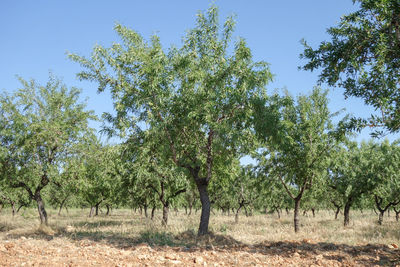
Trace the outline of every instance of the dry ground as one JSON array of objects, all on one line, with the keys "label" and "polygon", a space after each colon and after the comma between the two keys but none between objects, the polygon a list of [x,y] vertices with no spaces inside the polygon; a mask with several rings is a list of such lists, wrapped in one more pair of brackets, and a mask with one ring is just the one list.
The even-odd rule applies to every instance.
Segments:
[{"label": "dry ground", "polygon": [[101,215],[94,218],[87,218],[88,210],[73,210],[58,217],[55,211],[50,210],[49,227],[39,227],[36,213],[34,209],[24,211],[12,218],[9,211],[3,210],[0,214],[0,266],[154,266],[159,265],[173,266],[342,266],[400,266],[400,252],[397,247],[400,242],[400,224],[394,220],[394,216],[386,217],[383,226],[376,225],[377,216],[372,212],[362,214],[353,212],[351,227],[343,228],[341,220],[333,220],[333,212],[321,211],[314,217],[301,216],[301,233],[293,234],[292,213],[279,219],[274,215],[261,214],[248,217],[242,216],[238,224],[234,224],[234,217],[220,214],[212,214],[210,225],[213,235],[197,239],[195,234],[200,214],[194,214],[188,217],[182,211],[177,215],[171,211],[169,226],[165,228],[161,227],[160,214],[152,221],[137,213],[127,210],[116,210],[109,216]]}]

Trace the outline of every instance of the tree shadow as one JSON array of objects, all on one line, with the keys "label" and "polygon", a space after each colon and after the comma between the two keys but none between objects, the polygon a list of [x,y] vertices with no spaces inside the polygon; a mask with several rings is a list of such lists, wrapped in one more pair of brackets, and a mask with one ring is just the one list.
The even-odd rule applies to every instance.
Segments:
[{"label": "tree shadow", "polygon": [[[24,234],[25,237],[37,239],[51,240],[55,237],[60,237],[79,242],[79,244],[87,242],[90,244],[99,242],[119,249],[130,250],[135,250],[142,246],[151,247],[152,250],[161,251],[168,247],[178,252],[191,252],[208,250],[212,250],[218,252],[231,252],[244,251],[248,253],[261,254],[269,256],[278,256],[284,258],[291,258],[295,257],[320,259],[330,261],[335,261],[340,264],[349,265],[355,264],[365,266],[395,266],[400,263],[400,255],[399,250],[389,248],[388,246],[376,244],[356,245],[337,244],[324,242],[313,242],[309,240],[297,241],[285,241],[273,242],[265,241],[252,245],[241,242],[228,235],[220,235],[211,233],[205,236],[197,237],[194,231],[190,230],[178,234],[174,234],[163,231],[156,231],[149,230],[141,232],[136,237],[130,237],[122,233],[109,232],[105,231],[87,231],[83,230],[75,231],[70,231],[67,227],[58,229],[54,234],[47,234],[44,232],[35,232],[28,235]],[[22,235],[12,235],[11,238],[18,238],[22,236]],[[93,224],[89,227],[96,227]]]}]

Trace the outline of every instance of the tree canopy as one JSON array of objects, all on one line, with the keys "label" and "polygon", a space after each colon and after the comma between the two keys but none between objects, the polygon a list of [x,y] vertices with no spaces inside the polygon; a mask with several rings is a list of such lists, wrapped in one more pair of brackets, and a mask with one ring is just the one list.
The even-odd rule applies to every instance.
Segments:
[{"label": "tree canopy", "polygon": [[352,0],[360,5],[360,9],[353,13],[343,16],[337,26],[329,28],[327,31],[332,40],[323,42],[315,50],[304,41],[305,49],[301,57],[309,61],[301,68],[312,71],[318,69],[322,70],[319,76],[319,81],[327,83],[332,86],[336,85],[345,89],[345,97],[361,97],[367,105],[371,105],[377,111],[368,118],[353,118],[351,127],[359,130],[366,126],[377,127],[374,135],[384,134],[384,130],[394,133],[399,132],[400,126],[400,2],[396,0]]},{"label": "tree canopy", "polygon": [[188,31],[180,48],[172,47],[167,52],[163,50],[158,36],[152,36],[150,42],[146,42],[137,32],[118,24],[114,27],[122,40],[122,44],[114,43],[109,49],[96,45],[90,58],[74,55],[69,55],[73,60],[78,62],[86,69],[78,74],[79,78],[98,82],[100,91],[110,88],[117,116],[105,116],[113,125],[112,131],[117,132],[126,137],[145,130],[151,135],[150,142],[163,141],[164,155],[177,166],[184,169],[197,185],[202,205],[202,213],[199,234],[207,234],[210,211],[210,202],[207,189],[217,166],[222,167],[239,153],[241,149],[247,149],[243,144],[248,141],[250,131],[247,122],[252,112],[251,103],[254,98],[262,98],[265,94],[265,85],[273,78],[266,62],[254,62],[250,51],[243,38],[232,44],[231,39],[235,23],[231,17],[227,19],[221,29],[219,24],[217,7],[212,6],[205,13],[198,13],[196,27]]}]

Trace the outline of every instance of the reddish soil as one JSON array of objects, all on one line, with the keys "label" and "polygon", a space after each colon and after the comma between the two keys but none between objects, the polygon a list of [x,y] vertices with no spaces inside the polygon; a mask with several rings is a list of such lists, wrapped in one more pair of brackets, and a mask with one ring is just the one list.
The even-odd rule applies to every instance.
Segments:
[{"label": "reddish soil", "polygon": [[215,238],[212,243],[202,242],[190,247],[184,246],[171,247],[165,246],[156,246],[152,247],[143,243],[130,246],[126,244],[116,245],[84,239],[80,240],[72,240],[61,237],[47,238],[49,239],[26,237],[22,236],[16,239],[0,240],[0,266],[393,266],[400,265],[400,252],[396,246],[372,245],[353,246],[314,242],[310,240],[277,242],[265,242],[255,245],[245,245],[238,242],[233,242],[225,237]]}]

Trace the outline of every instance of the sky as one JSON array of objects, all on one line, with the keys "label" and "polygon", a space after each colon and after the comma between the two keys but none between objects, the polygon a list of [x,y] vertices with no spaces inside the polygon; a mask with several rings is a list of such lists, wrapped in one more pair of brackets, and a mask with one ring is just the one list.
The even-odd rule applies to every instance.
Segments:
[{"label": "sky", "polygon": [[[237,23],[234,38],[244,38],[251,50],[255,61],[263,60],[269,63],[271,71],[274,75],[274,81],[267,86],[267,92],[285,88],[293,95],[308,94],[317,83],[318,72],[308,72],[297,69],[305,62],[298,57],[303,50],[300,40],[304,39],[314,48],[322,41],[330,39],[326,29],[337,24],[342,16],[358,9],[351,0],[254,0],[250,1],[238,0],[193,1],[185,0],[155,1],[116,0],[112,1],[98,0],[31,1],[27,0],[2,0],[0,4],[0,91],[12,92],[21,87],[16,75],[26,79],[34,79],[43,85],[47,82],[49,71],[61,78],[68,87],[79,87],[82,91],[82,100],[87,98],[87,107],[100,116],[104,112],[113,112],[112,101],[108,93],[97,94],[97,84],[76,79],[76,74],[83,69],[76,63],[68,59],[66,53],[70,52],[85,56],[89,56],[93,47],[98,44],[108,47],[114,42],[121,42],[113,29],[115,23],[120,23],[139,32],[147,41],[153,33],[159,36],[165,49],[173,45],[180,47],[185,31],[194,27],[196,15],[199,11],[205,11],[213,2],[219,7],[221,24],[228,15],[235,15]],[[364,105],[362,100],[355,98],[344,100],[342,88],[332,88],[322,85],[324,89],[329,89],[330,110],[334,112],[345,108],[347,113],[357,116],[367,117],[374,109]],[[364,130],[357,138],[358,140],[369,139],[369,130]],[[92,127],[100,130],[101,123],[91,123]],[[392,135],[388,138],[394,140],[399,135]]]}]

